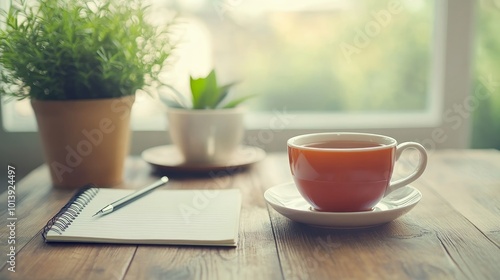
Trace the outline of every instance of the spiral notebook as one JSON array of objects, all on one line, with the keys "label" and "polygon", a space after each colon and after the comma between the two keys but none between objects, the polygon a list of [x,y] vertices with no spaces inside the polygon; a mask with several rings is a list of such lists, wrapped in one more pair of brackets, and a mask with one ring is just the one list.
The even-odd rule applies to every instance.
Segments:
[{"label": "spiral notebook", "polygon": [[42,235],[46,242],[70,242],[103,243],[178,245],[236,246],[237,242],[241,204],[241,195],[238,189],[218,190],[157,190],[109,214],[91,217],[101,208],[135,191],[134,190],[87,187],[77,192],[69,202],[49,221],[42,231]]}]

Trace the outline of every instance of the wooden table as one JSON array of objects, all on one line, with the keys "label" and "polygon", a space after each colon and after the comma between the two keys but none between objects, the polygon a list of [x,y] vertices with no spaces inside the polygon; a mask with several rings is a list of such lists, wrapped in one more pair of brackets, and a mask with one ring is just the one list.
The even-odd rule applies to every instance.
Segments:
[{"label": "wooden table", "polygon": [[[11,230],[5,225],[0,228],[2,249],[1,254],[0,279],[262,279],[500,279],[500,152],[493,150],[450,150],[446,151],[431,151],[429,164],[424,176],[412,185],[422,191],[423,199],[411,212],[388,224],[364,230],[336,230],[315,228],[293,222],[279,214],[266,204],[263,194],[266,189],[291,180],[285,154],[273,154],[247,171],[219,178],[180,178],[172,180],[168,187],[177,189],[198,188],[215,183],[222,188],[239,188],[244,193],[238,247],[234,248],[175,246],[96,245],[88,244],[45,244],[39,232],[45,224],[67,201],[74,192],[51,189],[47,168],[43,165],[17,184],[16,195],[15,274],[7,269],[11,266],[6,261],[9,248],[7,242]],[[125,188],[138,188],[156,179],[149,166],[138,157],[128,160]],[[8,222],[6,205],[7,197],[5,192],[1,197],[1,219],[4,224]],[[408,169],[408,159],[403,159],[399,165],[398,174]]]}]

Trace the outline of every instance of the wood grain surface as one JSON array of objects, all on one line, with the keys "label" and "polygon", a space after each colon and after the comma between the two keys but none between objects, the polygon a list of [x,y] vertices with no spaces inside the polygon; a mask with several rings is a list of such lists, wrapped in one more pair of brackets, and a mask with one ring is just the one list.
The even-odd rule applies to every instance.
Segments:
[{"label": "wood grain surface", "polygon": [[[0,228],[1,259],[0,268],[0,279],[260,279],[500,279],[500,152],[493,150],[446,150],[430,152],[428,167],[422,178],[411,184],[422,192],[423,198],[412,211],[392,222],[373,228],[353,230],[336,230],[312,227],[294,222],[274,211],[264,200],[263,193],[272,186],[291,181],[286,154],[271,154],[263,161],[246,170],[229,170],[203,177],[181,176],[173,179],[163,188],[212,190],[216,189],[237,188],[241,190],[243,197],[238,246],[234,248],[183,246],[159,246],[68,244],[45,244],[39,233],[47,221],[67,202],[74,192],[52,189],[46,166],[39,167],[17,184],[16,203],[16,273],[7,270],[8,238],[6,192],[0,196],[1,206],[0,218],[4,226]],[[126,165],[127,173],[123,184],[116,187],[137,189],[156,180],[159,175],[140,158],[130,158]],[[403,156],[396,166],[395,177],[402,176],[412,170],[415,159],[411,153]]]}]

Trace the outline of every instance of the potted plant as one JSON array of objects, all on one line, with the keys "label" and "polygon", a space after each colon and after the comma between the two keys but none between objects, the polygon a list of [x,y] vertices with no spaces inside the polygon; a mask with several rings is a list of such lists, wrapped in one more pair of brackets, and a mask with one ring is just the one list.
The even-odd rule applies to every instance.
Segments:
[{"label": "potted plant", "polygon": [[235,83],[219,86],[214,69],[205,77],[196,78],[190,77],[191,101],[172,87],[171,95],[160,95],[161,100],[168,106],[167,115],[171,140],[179,149],[187,164],[206,164],[223,163],[229,160],[241,143],[244,132],[243,119],[244,110],[237,106],[252,96],[247,96],[231,100],[228,96],[229,90]]},{"label": "potted plant", "polygon": [[29,5],[34,1],[20,0],[12,2],[8,11],[1,11],[4,25],[0,30],[0,95],[17,99],[29,98],[35,113],[46,160],[55,187],[79,187],[86,183],[92,182],[100,186],[111,186],[122,182],[124,160],[128,154],[130,134],[129,124],[131,107],[138,89],[147,90],[160,84],[158,76],[171,51],[167,33],[169,26],[154,26],[146,22],[147,11],[140,0],[121,1],[111,0],[103,1],[67,0],[38,0],[36,6]]}]

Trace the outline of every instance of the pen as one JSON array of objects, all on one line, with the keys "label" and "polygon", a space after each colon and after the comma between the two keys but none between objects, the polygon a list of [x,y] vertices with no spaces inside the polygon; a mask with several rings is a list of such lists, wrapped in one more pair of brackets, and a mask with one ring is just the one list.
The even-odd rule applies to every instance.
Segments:
[{"label": "pen", "polygon": [[164,176],[163,176],[156,182],[144,188],[124,197],[106,206],[93,215],[94,216],[101,214],[103,215],[108,214],[134,201],[139,198],[144,194],[168,182],[168,177]]}]

